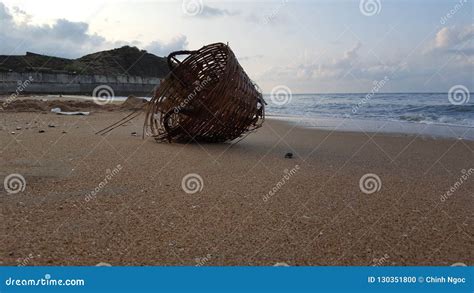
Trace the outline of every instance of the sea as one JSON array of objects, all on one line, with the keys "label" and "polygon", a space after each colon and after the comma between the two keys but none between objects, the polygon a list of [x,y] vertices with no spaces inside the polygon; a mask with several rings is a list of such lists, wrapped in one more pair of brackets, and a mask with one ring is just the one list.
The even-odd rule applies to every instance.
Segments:
[{"label": "sea", "polygon": [[[454,96],[448,93],[375,93],[363,94],[355,93],[333,94],[286,94],[282,96],[267,94],[263,95],[267,104],[265,108],[266,118],[286,121],[302,127],[339,131],[364,132],[370,135],[377,133],[386,133],[438,138],[452,138],[470,140],[474,140],[474,97],[472,93],[465,92],[460,96]],[[114,96],[113,101],[125,101],[127,97],[120,97]],[[141,97],[148,100],[152,97]]]},{"label": "sea", "polygon": [[470,99],[471,94],[467,93],[460,97],[456,97],[446,93],[392,93],[358,94],[289,94],[282,96],[263,95],[266,102],[266,116],[272,119],[285,120],[306,127],[340,131],[354,131],[372,133],[393,133],[437,137],[445,137],[474,140],[474,97]]}]

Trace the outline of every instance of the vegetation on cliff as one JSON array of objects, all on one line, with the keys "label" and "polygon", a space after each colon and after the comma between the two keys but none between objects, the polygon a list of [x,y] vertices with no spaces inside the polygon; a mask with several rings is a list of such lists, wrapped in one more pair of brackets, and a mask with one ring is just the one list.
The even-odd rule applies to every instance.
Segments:
[{"label": "vegetation on cliff", "polygon": [[25,72],[64,73],[85,75],[89,74],[112,75],[126,75],[148,77],[164,77],[169,71],[166,61],[166,58],[157,56],[135,47],[126,46],[112,50],[103,51],[87,55],[77,59],[69,59],[43,55],[28,52],[22,56],[14,56],[0,55],[0,72]]}]

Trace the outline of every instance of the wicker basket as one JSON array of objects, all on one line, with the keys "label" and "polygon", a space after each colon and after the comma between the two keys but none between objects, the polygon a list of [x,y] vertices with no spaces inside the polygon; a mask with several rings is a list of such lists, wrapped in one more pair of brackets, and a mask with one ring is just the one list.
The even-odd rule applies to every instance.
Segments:
[{"label": "wicker basket", "polygon": [[[214,43],[206,46],[196,51],[178,51],[168,55],[168,62],[171,72],[162,82],[147,106],[144,130],[159,141],[165,140],[177,142],[199,141],[216,142],[221,142],[233,140],[261,126],[264,120],[264,101],[260,92],[244,71],[229,46],[221,43]],[[189,55],[181,62],[177,59],[178,55]]]}]

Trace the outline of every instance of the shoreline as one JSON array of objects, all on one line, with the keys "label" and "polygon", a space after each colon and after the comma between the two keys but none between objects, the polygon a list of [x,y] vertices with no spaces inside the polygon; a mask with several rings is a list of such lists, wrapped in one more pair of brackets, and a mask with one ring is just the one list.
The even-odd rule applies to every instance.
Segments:
[{"label": "shoreline", "polygon": [[285,121],[291,124],[294,124],[304,128],[343,132],[351,132],[372,134],[376,133],[399,136],[417,136],[436,139],[461,139],[474,141],[474,127],[437,123],[414,122],[389,120],[385,121],[377,120],[344,118],[322,117],[315,117],[295,116],[275,114],[270,113],[266,115],[266,119]]},{"label": "shoreline", "polygon": [[[266,114],[266,119],[284,121],[305,128],[326,130],[329,131],[367,133],[368,134],[381,133],[389,135],[396,135],[403,136],[407,135],[438,139],[461,139],[470,141],[474,141],[474,127],[456,124],[407,121],[392,120],[360,119],[338,117],[318,116],[312,117],[280,114],[271,112]],[[64,95],[60,97],[57,95],[33,95],[29,96],[22,96],[15,99],[19,101],[34,100],[38,102],[55,101],[83,101],[93,103],[94,98],[90,96]],[[124,96],[122,97],[112,97],[108,103],[115,105],[120,105],[128,98]],[[8,98],[8,96],[0,96],[0,103]],[[145,97],[136,97],[140,99],[148,99]]]}]

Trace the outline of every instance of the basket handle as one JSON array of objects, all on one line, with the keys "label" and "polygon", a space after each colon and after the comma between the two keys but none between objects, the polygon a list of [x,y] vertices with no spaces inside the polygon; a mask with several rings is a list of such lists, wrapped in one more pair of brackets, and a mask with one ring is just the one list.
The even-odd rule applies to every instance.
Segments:
[{"label": "basket handle", "polygon": [[175,64],[176,63],[179,65],[181,62],[176,58],[175,57],[179,55],[189,55],[194,53],[198,51],[181,50],[180,51],[176,51],[169,54],[167,58],[168,68],[169,66],[170,71],[172,71],[175,67],[174,63]]}]

